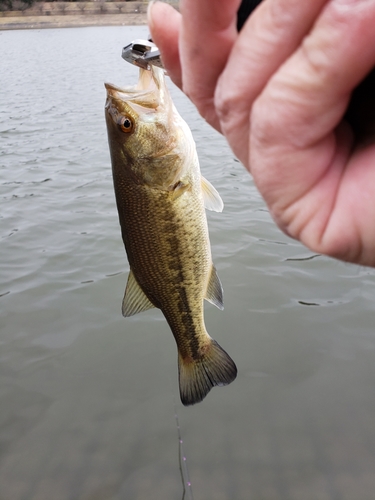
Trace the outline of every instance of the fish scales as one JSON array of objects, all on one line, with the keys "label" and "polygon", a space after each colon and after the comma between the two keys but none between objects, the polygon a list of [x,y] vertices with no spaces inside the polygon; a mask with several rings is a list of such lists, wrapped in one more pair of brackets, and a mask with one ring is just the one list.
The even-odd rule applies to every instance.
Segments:
[{"label": "fish scales", "polygon": [[[191,313],[195,311],[194,320],[197,315],[199,319],[206,287],[204,280],[211,263],[207,247],[201,245],[200,240],[206,236],[205,231],[197,234],[194,222],[199,218],[199,204],[187,207],[186,211],[178,213],[171,202],[169,193],[159,192],[151,192],[145,189],[137,189],[138,193],[126,193],[126,189],[120,194],[126,202],[121,224],[127,230],[123,233],[130,266],[136,276],[138,282],[142,288],[148,291],[154,305],[162,309],[171,325],[178,324],[182,313]],[[181,335],[177,326],[173,330],[178,340]],[[145,212],[147,214],[146,227],[143,220]],[[189,289],[189,294],[183,294],[184,289]]]},{"label": "fish scales", "polygon": [[115,193],[122,235],[131,271],[128,280],[123,303],[123,315],[128,316],[153,307],[161,309],[174,335],[178,349],[180,394],[183,405],[194,404],[202,400],[213,386],[229,384],[236,376],[236,366],[228,355],[207,333],[204,322],[204,308],[203,303],[205,298],[222,309],[222,295],[221,285],[212,262],[208,231],[204,205],[204,196],[211,207],[223,207],[217,191],[201,176],[193,140],[187,126],[176,111],[166,88],[162,70],[154,68],[148,72],[141,70],[138,87],[130,91],[106,84],[107,92],[106,115]]}]

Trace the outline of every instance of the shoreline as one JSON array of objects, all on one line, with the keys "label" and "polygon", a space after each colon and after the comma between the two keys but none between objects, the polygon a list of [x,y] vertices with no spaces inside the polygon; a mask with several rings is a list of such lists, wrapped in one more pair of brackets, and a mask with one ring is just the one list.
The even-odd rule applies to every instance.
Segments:
[{"label": "shoreline", "polygon": [[66,28],[77,27],[112,26],[147,25],[147,17],[146,13],[119,13],[115,14],[85,14],[41,16],[34,16],[0,17],[0,31],[11,30],[38,29]]}]

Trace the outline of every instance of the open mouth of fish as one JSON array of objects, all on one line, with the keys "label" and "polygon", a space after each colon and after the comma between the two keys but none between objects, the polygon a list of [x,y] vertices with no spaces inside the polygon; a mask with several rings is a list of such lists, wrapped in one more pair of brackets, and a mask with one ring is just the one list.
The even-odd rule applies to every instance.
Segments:
[{"label": "open mouth of fish", "polygon": [[116,98],[126,102],[131,102],[134,104],[147,108],[155,109],[160,105],[162,105],[166,98],[166,93],[162,91],[165,86],[163,79],[164,77],[164,71],[159,68],[153,68],[149,70],[140,69],[139,77],[137,85],[125,88],[109,83],[104,84],[107,91],[107,96]]}]

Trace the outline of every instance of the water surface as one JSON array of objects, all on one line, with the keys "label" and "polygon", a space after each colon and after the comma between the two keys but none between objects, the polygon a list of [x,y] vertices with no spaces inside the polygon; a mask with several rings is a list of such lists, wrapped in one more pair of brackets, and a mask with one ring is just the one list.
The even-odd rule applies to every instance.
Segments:
[{"label": "water surface", "polygon": [[239,369],[238,379],[228,387],[214,389],[202,403],[185,409],[178,399],[177,356],[174,340],[161,313],[155,309],[125,320],[120,313],[128,268],[117,219],[103,111],[105,96],[103,81],[129,86],[137,80],[137,70],[121,60],[121,47],[133,39],[148,36],[145,26],[0,32],[0,236],[1,240],[0,323],[0,500],[109,500],[180,499],[182,495],[174,404],[175,399],[195,500],[373,500],[375,488],[375,338],[374,323],[375,271],[315,255],[279,232],[246,171],[235,159],[224,140],[206,125],[179,90],[172,88],[176,106],[189,124],[196,140],[203,174],[216,186],[226,206],[222,214],[208,213],[214,260],[225,289],[225,311],[206,305],[207,331],[231,354]]}]

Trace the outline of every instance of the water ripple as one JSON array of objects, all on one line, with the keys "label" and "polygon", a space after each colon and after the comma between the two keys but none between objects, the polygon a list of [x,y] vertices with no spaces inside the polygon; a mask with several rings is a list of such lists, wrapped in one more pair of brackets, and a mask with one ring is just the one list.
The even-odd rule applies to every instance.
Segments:
[{"label": "water ripple", "polygon": [[[147,27],[63,29],[0,32],[1,74],[0,99],[0,236],[1,240],[0,465],[1,498],[43,500],[54,498],[180,498],[172,396],[178,392],[175,344],[161,313],[155,309],[126,320],[120,314],[128,270],[115,204],[103,109],[105,97],[104,80],[132,86],[137,78],[137,69],[126,65],[120,56],[123,44],[133,39],[147,37]],[[225,311],[206,307],[207,329],[229,352],[239,366],[239,378],[229,387],[212,392],[204,403],[180,412],[192,480],[199,498],[372,498],[375,490],[374,460],[375,438],[375,338],[374,321],[375,275],[373,270],[349,265],[310,253],[297,242],[280,233],[252,181],[219,134],[206,125],[186,97],[171,85],[174,102],[192,129],[196,141],[203,175],[217,188],[225,203],[224,213],[208,213],[213,256],[224,287]]]}]

